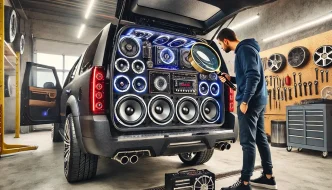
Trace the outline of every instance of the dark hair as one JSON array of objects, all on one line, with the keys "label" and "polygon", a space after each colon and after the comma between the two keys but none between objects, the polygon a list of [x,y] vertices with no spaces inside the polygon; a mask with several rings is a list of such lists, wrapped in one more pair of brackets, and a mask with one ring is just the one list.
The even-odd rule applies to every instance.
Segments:
[{"label": "dark hair", "polygon": [[228,28],[223,28],[225,29],[222,29],[219,33],[217,37],[218,40],[223,41],[225,39],[227,39],[231,41],[237,41],[237,39],[236,35],[234,31]]}]

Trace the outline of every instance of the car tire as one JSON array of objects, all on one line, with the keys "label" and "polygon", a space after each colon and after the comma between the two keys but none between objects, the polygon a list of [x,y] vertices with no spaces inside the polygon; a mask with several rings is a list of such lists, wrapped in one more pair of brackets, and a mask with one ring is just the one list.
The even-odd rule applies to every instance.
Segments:
[{"label": "car tire", "polygon": [[66,179],[70,183],[92,179],[96,175],[98,159],[98,156],[88,153],[86,154],[81,151],[77,141],[74,124],[73,118],[72,114],[69,114],[66,120],[64,134],[64,170]]},{"label": "car tire", "polygon": [[51,137],[53,142],[62,142],[63,140],[63,139],[59,131],[60,127],[60,124],[58,123],[54,123],[52,127],[51,133]]},{"label": "car tire", "polygon": [[19,28],[18,22],[18,18],[16,12],[12,7],[6,6],[5,7],[5,39],[7,43],[12,43],[15,39],[19,29],[18,26]]},{"label": "car tire", "polygon": [[[179,154],[179,157],[182,162],[186,165],[192,166],[199,165],[203,164],[209,161],[213,155],[214,151],[214,149],[208,149],[206,150],[201,152],[193,153],[187,153]],[[190,154],[192,155],[189,159],[188,154]]]},{"label": "car tire", "polygon": [[23,55],[25,47],[25,38],[23,34],[18,33],[16,37],[14,43],[13,41],[14,46],[14,50],[17,52],[20,52],[21,55]]}]

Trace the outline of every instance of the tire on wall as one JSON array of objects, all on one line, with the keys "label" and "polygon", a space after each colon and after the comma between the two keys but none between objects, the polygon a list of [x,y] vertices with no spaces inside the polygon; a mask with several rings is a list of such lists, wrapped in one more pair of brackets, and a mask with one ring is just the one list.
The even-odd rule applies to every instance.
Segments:
[{"label": "tire on wall", "polygon": [[51,134],[51,135],[52,142],[62,142],[63,140],[61,134],[59,133],[60,125],[62,125],[58,123],[54,123],[52,127]]},{"label": "tire on wall", "polygon": [[64,135],[64,171],[66,179],[70,183],[91,179],[91,178],[95,177],[97,169],[98,156],[87,153],[87,154],[83,153],[80,149],[78,144],[74,126],[74,123],[72,114],[69,114],[66,119]]},{"label": "tire on wall", "polygon": [[18,19],[16,11],[11,7],[7,6],[5,6],[5,41],[8,43],[12,43],[15,39],[18,32]]},{"label": "tire on wall", "polygon": [[191,153],[187,153],[179,154],[179,157],[182,162],[186,165],[192,166],[199,165],[203,164],[209,161],[213,155],[214,151],[214,149],[208,149],[206,150],[201,152]]},{"label": "tire on wall", "polygon": [[5,93],[5,97],[10,97],[14,96],[13,87],[11,84],[11,79],[9,75],[5,75],[5,81],[4,79],[5,87],[5,91],[4,89]]},{"label": "tire on wall", "polygon": [[14,47],[14,51],[16,52],[20,52],[21,56],[24,52],[25,42],[25,36],[23,34],[19,33],[18,33],[16,37],[14,42],[13,43]]}]

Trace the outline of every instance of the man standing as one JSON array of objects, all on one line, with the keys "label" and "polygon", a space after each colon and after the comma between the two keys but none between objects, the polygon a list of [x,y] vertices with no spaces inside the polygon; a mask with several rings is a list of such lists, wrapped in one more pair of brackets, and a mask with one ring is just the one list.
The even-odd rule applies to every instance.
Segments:
[{"label": "man standing", "polygon": [[[272,163],[270,149],[264,129],[264,114],[267,101],[267,92],[265,79],[263,71],[263,67],[259,54],[260,48],[257,42],[253,39],[247,39],[240,42],[237,38],[235,34],[231,29],[226,28],[221,30],[217,37],[219,43],[225,52],[235,51],[236,56],[235,61],[235,69],[236,77],[231,77],[228,75],[220,76],[220,81],[225,82],[225,78],[237,84],[237,91],[236,100],[238,103],[237,110],[240,132],[240,142],[243,152],[243,166],[240,179],[230,187],[222,188],[222,190],[251,190],[251,185],[272,189],[277,189],[276,183],[274,178],[272,175]],[[249,181],[254,169],[256,151],[256,145],[257,145],[262,161],[263,172],[262,176],[257,179]]]}]

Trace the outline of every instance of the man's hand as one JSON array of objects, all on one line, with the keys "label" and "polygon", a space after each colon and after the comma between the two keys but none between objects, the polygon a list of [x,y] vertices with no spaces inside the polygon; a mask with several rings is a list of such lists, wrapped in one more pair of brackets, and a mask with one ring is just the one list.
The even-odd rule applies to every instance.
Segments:
[{"label": "man's hand", "polygon": [[226,81],[226,77],[228,80],[232,80],[231,79],[230,75],[226,74],[227,73],[222,73],[223,76],[219,76],[219,78],[224,84]]},{"label": "man's hand", "polygon": [[240,109],[243,114],[247,114],[246,113],[248,109],[248,105],[246,104],[241,103],[240,108]]}]

